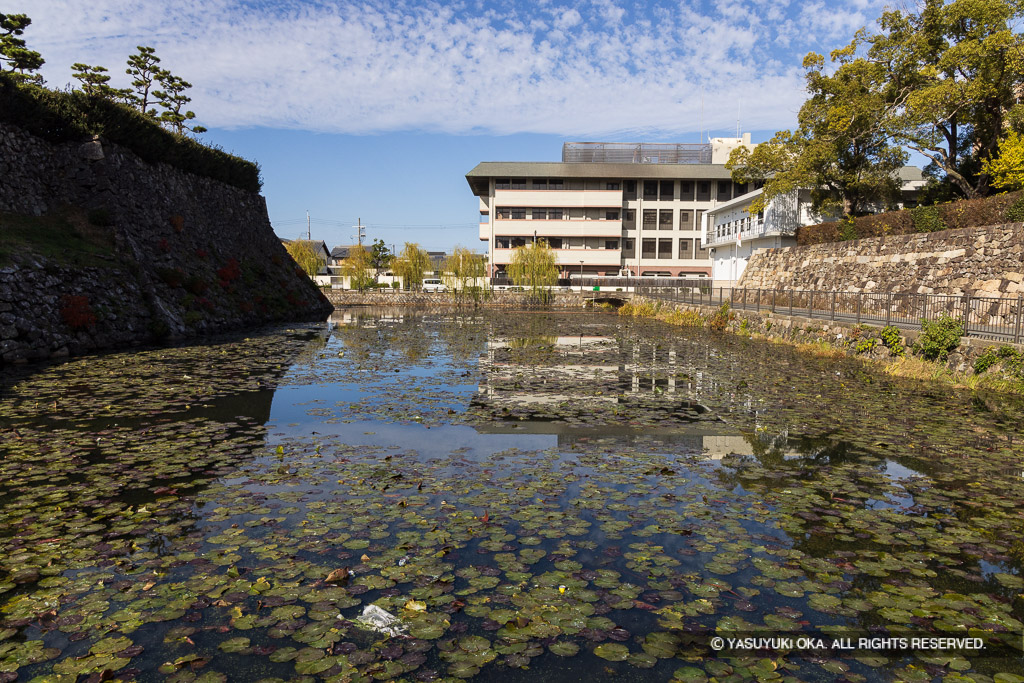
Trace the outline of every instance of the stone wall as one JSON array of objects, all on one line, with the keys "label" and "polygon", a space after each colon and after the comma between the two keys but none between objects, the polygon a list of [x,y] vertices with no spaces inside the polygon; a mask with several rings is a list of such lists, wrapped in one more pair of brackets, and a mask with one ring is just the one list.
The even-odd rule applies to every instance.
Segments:
[{"label": "stone wall", "polygon": [[256,326],[276,321],[325,319],[332,308],[312,282],[296,268],[270,226],[263,197],[162,164],[149,164],[122,148],[94,138],[77,144],[51,144],[10,125],[0,123],[0,221],[23,227],[37,219],[41,231],[55,220],[88,237],[97,249],[83,266],[72,249],[36,248],[32,242],[0,261],[0,357],[5,364]]},{"label": "stone wall", "polygon": [[[469,296],[458,296],[452,293],[438,293],[391,291],[387,290],[362,292],[347,290],[326,290],[326,294],[331,303],[339,307],[356,305],[399,306],[406,305],[448,307],[478,307],[524,308],[537,305],[536,300],[529,293],[500,290],[491,292],[489,296],[476,300]],[[543,305],[547,307],[563,309],[582,309],[585,302],[578,293],[557,292],[552,301]]]},{"label": "stone wall", "polygon": [[750,289],[788,289],[854,292],[904,292],[991,297],[1014,297],[1024,291],[1024,223],[1012,224],[873,238],[757,251],[752,257],[737,286]]}]

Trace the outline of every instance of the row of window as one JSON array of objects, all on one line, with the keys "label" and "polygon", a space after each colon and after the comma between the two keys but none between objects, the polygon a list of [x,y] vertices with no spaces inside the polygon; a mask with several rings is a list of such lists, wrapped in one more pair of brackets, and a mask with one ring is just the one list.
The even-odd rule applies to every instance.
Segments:
[{"label": "row of window", "polygon": [[[676,240],[669,238],[642,238],[641,243],[641,257],[647,259],[708,259],[708,249],[701,248],[700,239],[683,238]],[[511,249],[532,243],[532,238],[517,236],[496,236],[494,246],[498,249]],[[570,238],[564,237],[545,237],[540,239],[553,249],[568,248]],[[635,257],[634,239],[621,239],[623,259]],[[620,240],[610,239],[604,241],[604,250],[619,250]],[[588,248],[600,248],[596,245]],[[674,245],[678,249],[673,253]]]},{"label": "row of window", "polygon": [[720,238],[735,234],[742,231],[745,232],[751,230],[752,226],[758,225],[763,219],[763,212],[759,212],[756,219],[749,215],[742,218],[725,223],[716,225],[715,230],[715,235]]},{"label": "row of window", "polygon": [[619,220],[621,216],[621,211],[617,209],[585,209],[541,208],[509,207],[498,207],[496,211],[497,219],[522,220],[557,220],[570,219]]},{"label": "row of window", "polygon": [[596,190],[615,191],[622,190],[624,199],[637,199],[639,181],[641,194],[643,200],[674,201],[710,201],[713,195],[719,201],[726,201],[747,193],[751,188],[747,183],[737,183],[727,180],[648,180],[638,181],[634,180],[616,181],[593,179],[555,179],[497,178],[495,182],[495,190]]}]

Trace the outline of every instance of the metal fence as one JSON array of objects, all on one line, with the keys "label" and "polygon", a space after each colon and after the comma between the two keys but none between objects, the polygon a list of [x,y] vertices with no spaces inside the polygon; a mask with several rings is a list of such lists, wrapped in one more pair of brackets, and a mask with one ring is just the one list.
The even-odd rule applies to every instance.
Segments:
[{"label": "metal fence", "polygon": [[909,293],[857,293],[809,290],[742,289],[723,287],[658,287],[640,283],[635,290],[638,295],[698,305],[721,305],[726,302],[734,309],[764,312],[859,324],[891,325],[908,329],[920,329],[922,320],[932,321],[947,315],[963,322],[966,336],[1021,343],[1023,332],[1024,294],[1013,298],[996,298],[973,296],[955,296]]}]

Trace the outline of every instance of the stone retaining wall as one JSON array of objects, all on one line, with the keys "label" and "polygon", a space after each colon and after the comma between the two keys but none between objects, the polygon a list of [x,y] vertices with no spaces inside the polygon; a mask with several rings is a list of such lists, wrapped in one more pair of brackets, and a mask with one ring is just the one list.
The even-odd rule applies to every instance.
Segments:
[{"label": "stone retaining wall", "polygon": [[0,362],[7,363],[77,354],[102,349],[257,326],[273,321],[325,319],[333,308],[310,280],[296,268],[270,226],[263,197],[162,164],[148,164],[127,150],[95,138],[79,143],[51,144],[8,124],[0,123],[0,222],[17,217],[21,222],[60,216],[81,233],[100,234],[108,252],[93,256],[89,267],[75,265],[74,254],[19,252],[0,265]]},{"label": "stone retaining wall", "polygon": [[1024,223],[1010,224],[873,238],[755,251],[737,286],[750,289],[790,289],[853,292],[911,292],[927,294],[970,295],[984,297],[1014,297],[1024,290]]},{"label": "stone retaining wall", "polygon": [[408,305],[450,307],[454,306],[467,307],[483,307],[522,308],[538,306],[563,309],[581,309],[585,306],[582,297],[577,293],[557,292],[552,301],[541,304],[529,293],[500,290],[493,291],[476,301],[469,295],[460,296],[452,293],[437,293],[394,291],[370,291],[362,292],[351,290],[325,290],[325,294],[332,304],[338,307],[356,305]]}]

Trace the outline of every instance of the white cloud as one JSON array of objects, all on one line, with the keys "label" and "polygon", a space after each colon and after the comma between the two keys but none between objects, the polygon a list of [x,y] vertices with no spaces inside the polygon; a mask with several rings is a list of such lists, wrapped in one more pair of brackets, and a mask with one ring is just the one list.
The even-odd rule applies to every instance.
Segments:
[{"label": "white cloud", "polygon": [[107,66],[118,82],[125,59],[139,45],[154,45],[165,66],[194,84],[192,106],[203,125],[221,127],[272,126],[329,132],[366,133],[408,129],[449,132],[541,132],[578,137],[654,131],[662,137],[697,131],[703,91],[705,129],[735,130],[736,102],[742,101],[743,129],[760,130],[792,126],[803,95],[802,55],[812,49],[824,52],[846,43],[861,23],[879,13],[877,0],[855,0],[842,5],[817,1],[800,6],[754,0],[726,0],[718,6],[678,4],[626,11],[610,0],[594,0],[586,5],[519,4],[505,15],[470,4],[438,4],[326,2],[234,0],[42,0],[9,0],[8,12],[27,12],[35,22],[24,37],[48,59],[43,73],[53,87],[70,82],[70,65],[78,61]]}]

